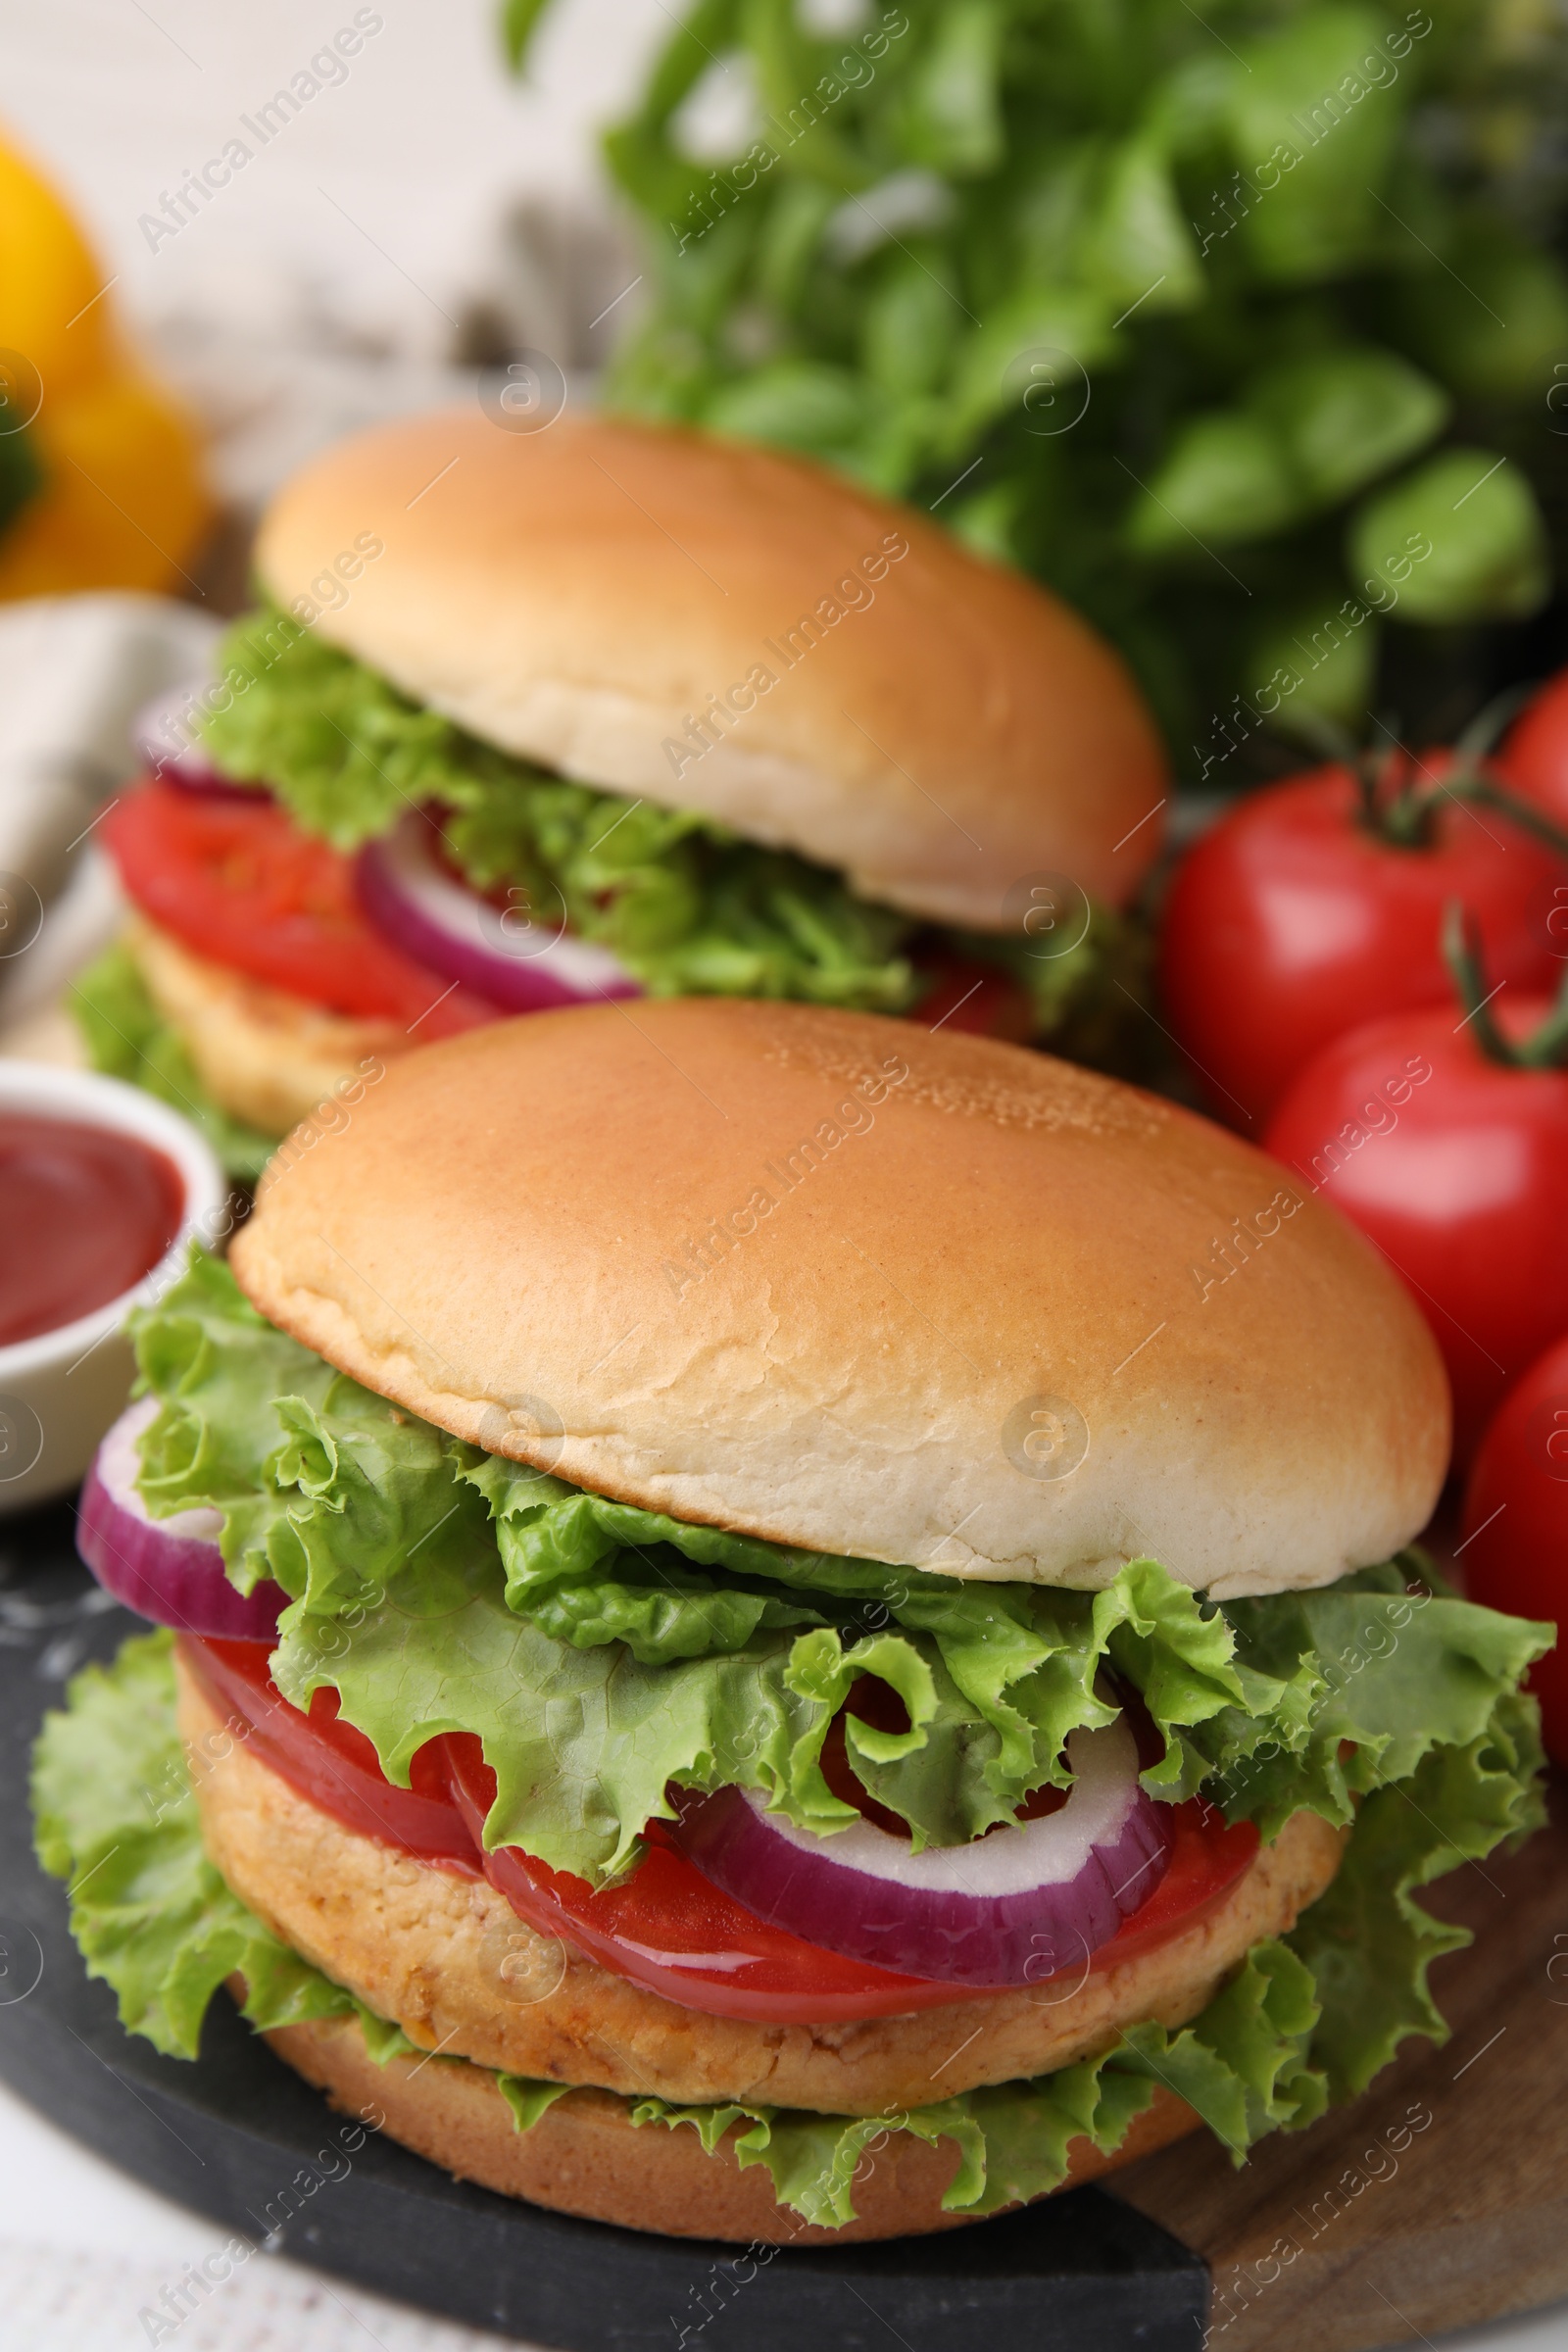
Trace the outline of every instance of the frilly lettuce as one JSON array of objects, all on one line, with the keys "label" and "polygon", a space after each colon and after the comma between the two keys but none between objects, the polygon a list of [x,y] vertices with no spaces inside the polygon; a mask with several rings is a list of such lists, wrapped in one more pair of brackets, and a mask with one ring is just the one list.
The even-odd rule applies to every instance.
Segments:
[{"label": "frilly lettuce", "polygon": [[1364,2089],[1408,2034],[1446,2040],[1447,2032],[1427,1982],[1431,1961],[1471,1942],[1470,1932],[1436,1920],[1414,1900],[1414,1891],[1468,1861],[1482,1861],[1500,1844],[1516,1845],[1546,1819],[1541,1787],[1543,1757],[1537,1702],[1513,1690],[1500,1692],[1474,1737],[1434,1742],[1411,1770],[1363,1798],[1341,1870],[1325,1894],[1302,1915],[1290,1940],[1314,1973],[1324,2012],[1312,2048],[1336,2100]]},{"label": "frilly lettuce", "polygon": [[781,998],[889,1011],[904,1010],[920,992],[901,948],[915,927],[907,918],[857,899],[837,876],[800,858],[745,842],[706,816],[624,798],[562,778],[485,744],[279,612],[265,610],[235,622],[219,654],[231,699],[205,721],[206,741],[228,774],[269,785],[303,826],[347,851],[387,832],[408,808],[435,804],[449,813],[448,847],[476,888],[515,883],[552,922],[562,909],[575,934],[611,949],[653,995],[709,994]]},{"label": "frilly lettuce", "polygon": [[[756,995],[900,1012],[918,1000],[922,985],[904,955],[918,926],[906,916],[856,897],[838,876],[801,858],[740,839],[711,818],[570,782],[476,739],[280,612],[265,609],[236,621],[219,654],[231,699],[204,721],[206,741],[228,774],[270,787],[302,825],[348,852],[387,832],[410,807],[440,807],[452,855],[476,888],[518,885],[528,903],[615,953],[651,994]],[[1035,1034],[1095,1062],[1127,1059],[1129,1004],[1146,998],[1151,945],[1144,925],[1096,903],[1080,940],[1051,956],[1004,934],[954,934],[958,953],[1005,969],[1029,998]]]},{"label": "frilly lettuce", "polygon": [[1151,1560],[1134,1560],[1101,1592],[974,1582],[769,1544],[612,1501],[464,1445],[373,1395],[264,1322],[220,1264],[202,1259],[135,1326],[138,1365],[163,1406],[143,1441],[142,1492],[155,1516],[206,1502],[221,1511],[224,1563],[241,1591],[271,1575],[290,1597],[273,1665],[280,1689],[299,1705],[326,1685],[401,1785],[422,1740],[446,1731],[476,1733],[499,1783],[486,1834],[597,1884],[633,1863],[645,1822],[670,1812],[665,1785],[753,1787],[797,1824],[827,1835],[853,1818],[819,1768],[825,1732],[860,1677],[880,1678],[904,1704],[906,1730],[847,1719],[847,1751],[861,1782],[909,1823],[917,1842],[959,1843],[1008,1817],[1030,1789],[1068,1779],[1062,1748],[1070,1731],[1109,1720],[1106,1672],[1137,1689],[1164,1745],[1144,1779],[1154,1794],[1176,1800],[1200,1788],[1270,1836],[1300,1804],[1347,1823],[1359,1795],[1414,1773],[1432,1751],[1477,1741],[1551,1631],[1472,1606],[1423,1586],[1417,1554],[1326,1589],[1212,1607]]},{"label": "frilly lettuce", "polygon": [[[1178,2030],[1136,2024],[1104,2054],[1042,2078],[973,2089],[915,2110],[857,2119],[742,2102],[682,2106],[648,2097],[628,2103],[634,2126],[695,2129],[710,2152],[729,2133],[740,2166],[765,2165],[779,2200],[828,2228],[855,2218],[854,2181],[858,2165],[898,2132],[956,2144],[960,2163],[944,2201],[949,2210],[981,2215],[1060,2184],[1075,2136],[1111,2153],[1161,2082],[1189,2101],[1239,2161],[1260,2135],[1313,2123],[1329,2101],[1361,2089],[1409,2033],[1446,2037],[1425,1982],[1431,1958],[1469,1939],[1427,1916],[1411,1898],[1415,1886],[1533,1827],[1541,1811],[1532,1779],[1540,1753],[1529,1704],[1506,1696],[1477,1740],[1430,1750],[1407,1781],[1386,1787],[1361,1805],[1339,1877],[1286,1940],[1258,1943],[1195,2022]],[[405,2034],[283,1945],[228,1889],[203,1853],[189,1772],[217,1759],[184,1756],[174,1726],[171,1636],[128,1641],[109,1668],[87,1668],[71,1684],[66,1710],[49,1715],[35,1750],[33,1788],[39,1859],[72,1886],[72,1928],[91,1971],[115,1990],[123,2024],[172,2055],[194,2056],[212,1993],[236,1969],[247,1979],[245,2014],[258,2029],[314,2018],[355,2016],[380,2063],[414,2048]],[[567,2086],[497,2076],[518,2129],[529,2129]]]},{"label": "frilly lettuce", "polygon": [[1301,2129],[1324,2113],[1328,2087],[1308,2055],[1319,2012],[1310,1972],[1283,1942],[1256,1945],[1218,1995],[1191,2026],[1171,2031],[1151,2022],[1134,2028],[1104,2054],[1040,2078],[982,2087],[919,2108],[854,2120],[738,2103],[686,2107],[647,2098],[633,2108],[633,2122],[694,2127],[710,2153],[733,2125],[748,2124],[732,2144],[739,2166],[766,2165],[778,2198],[814,2223],[832,2228],[854,2219],[853,2185],[858,2164],[900,2130],[932,2144],[950,2138],[959,2149],[959,2168],[943,2200],[945,2209],[983,2216],[1056,2188],[1067,2176],[1070,2141],[1086,2137],[1102,2155],[1114,2152],[1161,2083],[1190,2103],[1240,2161],[1256,2139],[1274,2129]]}]

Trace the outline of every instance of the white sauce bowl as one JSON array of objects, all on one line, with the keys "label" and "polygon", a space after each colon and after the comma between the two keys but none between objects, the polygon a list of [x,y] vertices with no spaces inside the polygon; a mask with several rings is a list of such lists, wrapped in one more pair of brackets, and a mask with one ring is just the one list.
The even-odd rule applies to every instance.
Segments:
[{"label": "white sauce bowl", "polygon": [[[180,1229],[169,1250],[139,1283],[114,1299],[58,1329],[0,1348],[0,1519],[66,1493],[79,1483],[103,1435],[123,1408],[134,1373],[132,1353],[122,1327],[132,1308],[152,1300],[177,1277],[194,1238],[212,1248],[229,1228],[229,1189],[213,1153],[198,1132],[178,1113],[139,1088],[101,1075],[0,1057],[0,1113],[77,1123],[126,1135],[165,1154],[179,1174],[184,1196]],[[5,1248],[25,1247],[25,1236],[6,1235]]]}]

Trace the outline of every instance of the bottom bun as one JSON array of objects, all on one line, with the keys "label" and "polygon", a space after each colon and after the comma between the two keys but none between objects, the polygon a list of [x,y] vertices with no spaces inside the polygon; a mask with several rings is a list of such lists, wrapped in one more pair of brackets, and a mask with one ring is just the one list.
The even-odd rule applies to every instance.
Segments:
[{"label": "bottom bun", "polygon": [[[772,2245],[836,2245],[949,2230],[982,2217],[943,2210],[941,2199],[958,2168],[958,2149],[951,2140],[930,2145],[906,2132],[892,2133],[875,2153],[867,2149],[854,2180],[858,2218],[838,2229],[811,2225],[775,2199],[765,2166],[741,2169],[732,2150],[738,2125],[710,2157],[691,2126],[632,2125],[627,2101],[606,2090],[574,2089],[552,2105],[531,2128],[520,2132],[492,2073],[467,2063],[402,2056],[381,2067],[370,2056],[355,2019],[330,2019],[273,2029],[266,2037],[286,2062],[324,2093],[335,2108],[355,2115],[458,2178],[563,2213],[664,2235]],[[1065,2187],[1102,2176],[1199,2129],[1199,2115],[1162,2085],[1134,2121],[1119,2150],[1107,2157],[1083,2138],[1071,2142]]]},{"label": "bottom bun", "polygon": [[126,925],[125,943],[157,1007],[187,1049],[202,1086],[220,1109],[269,1135],[284,1136],[316,1109],[344,1082],[362,1074],[367,1063],[389,1058],[418,1043],[397,1020],[340,1015],[204,957],[138,914]]}]

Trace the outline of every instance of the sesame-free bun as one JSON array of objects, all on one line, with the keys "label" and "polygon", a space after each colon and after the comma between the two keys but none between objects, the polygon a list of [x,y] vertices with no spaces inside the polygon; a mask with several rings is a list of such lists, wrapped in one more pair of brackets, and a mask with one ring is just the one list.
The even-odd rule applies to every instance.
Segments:
[{"label": "sesame-free bun", "polygon": [[[632,2126],[632,2102],[602,2090],[574,2089],[520,2132],[493,2074],[473,2066],[434,2065],[405,2055],[378,2067],[355,2019],[338,2018],[273,2029],[266,2036],[277,2054],[328,2096],[332,2106],[365,2120],[455,2176],[550,2209],[668,2236],[793,2246],[835,2245],[932,2232],[971,2224],[973,2213],[943,2211],[941,2199],[958,2170],[959,2148],[949,2138],[930,2145],[904,2132],[893,2131],[858,2167],[853,2192],[857,2218],[839,2228],[811,2226],[774,2198],[769,2175],[760,2164],[742,2171],[733,2150],[747,2124],[733,2126],[710,2157],[692,2127]],[[1200,2128],[1198,2114],[1164,2085],[1156,2085],[1150,2105],[1133,2120],[1119,2149],[1103,2156],[1082,2136],[1069,2142],[1067,2187],[1114,2171]]]},{"label": "sesame-free bun", "polygon": [[[970,555],[935,525],[801,460],[679,431],[568,414],[536,432],[505,430],[475,408],[383,424],[326,451],[284,487],[262,524],[256,564],[270,593],[334,643],[485,740],[590,783],[717,816],[743,834],[843,871],[860,896],[937,920],[1001,931],[1018,919],[1006,894],[1025,878],[1063,873],[1100,901],[1124,905],[1158,849],[1166,770],[1152,723],[1121,661],[1063,605],[1020,576]],[[686,734],[723,697],[710,749]]]},{"label": "sesame-free bun", "polygon": [[122,937],[158,1010],[185,1046],[203,1088],[221,1110],[269,1135],[280,1137],[310,1116],[338,1087],[364,1077],[365,1070],[412,1048],[404,1021],[338,1014],[197,954],[179,939],[133,911]]},{"label": "sesame-free bun", "polygon": [[318,1150],[276,1158],[231,1252],[238,1282],[265,1315],[375,1391],[462,1438],[623,1500],[788,1544],[960,1575],[1097,1588],[1139,1553],[1220,1597],[1319,1585],[1391,1554],[1423,1527],[1440,1490],[1449,1441],[1446,1386],[1434,1341],[1403,1288],[1365,1240],[1274,1160],[1175,1104],[1022,1049],[864,1015],[709,998],[525,1015],[403,1057]]}]

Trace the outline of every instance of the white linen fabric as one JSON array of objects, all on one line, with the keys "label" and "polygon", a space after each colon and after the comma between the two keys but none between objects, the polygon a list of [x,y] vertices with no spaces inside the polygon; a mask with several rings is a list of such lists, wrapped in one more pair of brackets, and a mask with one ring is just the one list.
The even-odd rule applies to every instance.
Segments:
[{"label": "white linen fabric", "polygon": [[152,595],[105,592],[44,598],[0,607],[0,1053],[53,1059],[75,1057],[72,1031],[55,1009],[72,976],[110,939],[121,918],[122,902],[112,869],[93,842],[94,825],[138,765],[129,728],[138,710],[161,690],[205,671],[220,623],[192,606]]}]

